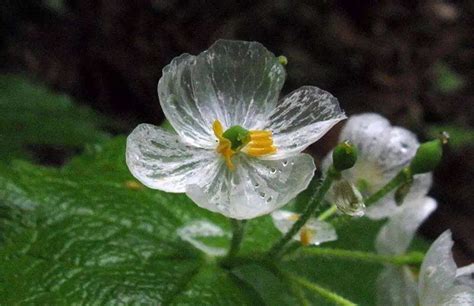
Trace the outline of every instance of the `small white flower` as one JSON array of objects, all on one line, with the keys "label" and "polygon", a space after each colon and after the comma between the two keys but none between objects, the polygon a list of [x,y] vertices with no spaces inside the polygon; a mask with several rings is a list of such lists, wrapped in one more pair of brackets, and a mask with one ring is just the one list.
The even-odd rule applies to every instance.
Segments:
[{"label": "small white flower", "polygon": [[[413,306],[417,305],[426,306],[449,305],[463,306],[474,305],[474,281],[472,277],[474,270],[474,264],[463,268],[457,268],[452,256],[452,250],[453,243],[449,229],[439,236],[428,250],[424,259],[418,276],[407,266],[398,267],[387,265],[377,280],[377,304],[385,306]],[[383,226],[376,240],[376,248],[379,253],[385,255],[400,255],[406,252],[418,228],[436,207],[436,202],[429,197],[406,203],[403,208],[390,218],[387,224]]]},{"label": "small white flower", "polygon": [[[318,245],[322,243],[337,240],[337,234],[333,226],[329,223],[312,218],[311,217],[308,221],[292,239],[299,241],[304,245]],[[271,214],[275,226],[281,233],[285,234],[289,231],[295,222],[299,219],[300,215],[289,211],[279,210]]]},{"label": "small white flower", "polygon": [[219,40],[207,50],[196,56],[185,54],[176,58],[165,68],[158,85],[158,92],[162,109],[177,134],[149,124],[140,124],[127,139],[127,164],[132,174],[146,186],[170,192],[185,193],[199,206],[235,219],[248,219],[272,212],[287,203],[306,187],[314,174],[315,167],[312,157],[300,152],[317,140],[339,121],[345,118],[336,99],[330,94],[316,87],[305,86],[291,93],[278,102],[278,97],[285,78],[284,68],[275,56],[259,43]]},{"label": "small white flower", "polygon": [[[390,125],[389,121],[380,115],[372,113],[350,116],[339,137],[339,141],[349,141],[358,149],[358,158],[356,164],[350,169],[342,171],[343,178],[354,184],[363,195],[367,196],[376,192],[395,176],[402,169],[408,165],[415,154],[419,144],[415,134],[403,128]],[[373,219],[379,219],[392,215],[398,208],[392,192],[378,202],[367,208],[366,215]],[[424,196],[430,187],[432,179],[431,173],[414,176],[414,181],[407,196],[406,201]],[[332,157],[329,153],[323,163],[323,168],[327,169],[332,162]]]}]

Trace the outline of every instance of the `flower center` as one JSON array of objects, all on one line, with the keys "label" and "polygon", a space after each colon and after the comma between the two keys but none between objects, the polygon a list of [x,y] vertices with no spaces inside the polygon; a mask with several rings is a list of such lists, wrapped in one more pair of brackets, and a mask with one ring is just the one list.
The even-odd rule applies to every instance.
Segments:
[{"label": "flower center", "polygon": [[275,153],[277,149],[273,144],[272,133],[271,131],[261,130],[248,130],[238,125],[232,126],[225,131],[223,129],[222,125],[218,119],[213,122],[213,131],[218,140],[216,151],[224,157],[226,162],[227,167],[231,170],[235,169],[232,160],[233,155],[241,151],[250,156],[257,157]]}]

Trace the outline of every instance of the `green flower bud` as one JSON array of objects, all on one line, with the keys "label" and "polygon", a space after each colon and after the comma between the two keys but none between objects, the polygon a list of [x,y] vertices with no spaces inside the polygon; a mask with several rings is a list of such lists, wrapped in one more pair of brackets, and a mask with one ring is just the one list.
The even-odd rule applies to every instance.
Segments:
[{"label": "green flower bud", "polygon": [[442,146],[447,143],[448,137],[447,133],[443,133],[439,140],[438,139],[426,142],[420,145],[410,165],[411,170],[413,175],[430,172],[438,165],[441,160],[443,151]]},{"label": "green flower bud", "polygon": [[286,66],[288,64],[288,60],[285,56],[281,55],[279,57],[278,55],[278,60],[281,65]]},{"label": "green flower bud", "polygon": [[338,144],[333,151],[332,158],[333,156],[333,165],[336,170],[341,171],[348,169],[354,166],[357,160],[357,150],[350,142],[346,141],[345,142]]}]

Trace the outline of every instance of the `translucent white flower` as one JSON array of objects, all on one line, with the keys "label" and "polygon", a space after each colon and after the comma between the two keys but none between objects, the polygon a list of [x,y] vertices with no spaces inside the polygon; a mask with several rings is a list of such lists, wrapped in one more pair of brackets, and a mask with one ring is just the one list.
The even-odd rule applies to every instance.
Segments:
[{"label": "translucent white flower", "polygon": [[171,192],[185,192],[197,205],[235,219],[248,219],[269,213],[282,206],[307,187],[314,173],[315,167],[311,157],[300,152],[324,135],[330,128],[345,117],[336,99],[330,94],[316,87],[305,86],[291,93],[278,102],[278,97],[285,78],[284,68],[275,56],[259,43],[219,40],[207,50],[196,56],[185,54],[176,58],[165,68],[158,85],[158,92],[162,109],[177,134],[149,124],[140,124],[127,139],[127,165],[134,176],[148,187]]},{"label": "translucent white flower", "polygon": [[[329,223],[312,218],[311,217],[308,221],[292,239],[299,241],[304,245],[318,245],[324,242],[337,240],[337,234],[333,226]],[[271,214],[275,226],[281,233],[285,234],[289,231],[295,222],[299,219],[300,215],[289,211],[279,210]]]},{"label": "translucent white flower", "polygon": [[443,305],[470,306],[474,305],[474,282],[473,278],[474,270],[474,264],[459,269],[453,259],[452,248],[454,243],[451,236],[451,232],[447,230],[437,238],[428,251],[421,267],[418,285],[420,305],[424,306],[433,305]]},{"label": "translucent white flower", "polygon": [[[390,125],[389,121],[380,115],[372,113],[350,116],[339,137],[339,141],[348,141],[358,148],[358,159],[353,168],[342,171],[342,176],[357,187],[363,195],[367,196],[377,191],[395,176],[402,169],[410,163],[419,145],[417,138],[413,133],[403,128]],[[371,218],[378,219],[389,216],[395,212],[398,208],[394,198],[394,191],[381,200],[367,208],[366,214]],[[405,200],[420,198],[426,194],[431,185],[432,178],[431,173],[414,176],[414,181]],[[323,163],[323,168],[327,169],[332,162],[332,157],[329,153]]]},{"label": "translucent white flower", "polygon": [[[396,212],[381,229],[376,239],[375,246],[378,253],[384,255],[400,255],[405,254],[419,227],[436,208],[436,203],[434,199],[428,197],[424,197],[416,200],[409,201],[402,206],[402,209]],[[416,273],[407,266],[397,266],[387,265],[378,277],[376,290],[377,296],[377,305],[384,306],[392,306],[417,305],[418,297],[418,288]]]},{"label": "translucent white flower", "polygon": [[[474,270],[474,264],[458,269],[452,257],[452,249],[453,243],[449,229],[438,237],[427,252],[418,275],[408,266],[397,267],[393,266],[387,266],[377,280],[377,304],[387,306],[393,305],[402,306],[420,305],[424,306],[447,305],[460,306],[474,305],[474,281],[472,277]],[[399,255],[405,253],[419,226],[436,207],[435,200],[428,198],[407,203],[401,210],[391,217],[387,224],[383,226],[376,240],[376,248],[379,253],[385,255]]]}]

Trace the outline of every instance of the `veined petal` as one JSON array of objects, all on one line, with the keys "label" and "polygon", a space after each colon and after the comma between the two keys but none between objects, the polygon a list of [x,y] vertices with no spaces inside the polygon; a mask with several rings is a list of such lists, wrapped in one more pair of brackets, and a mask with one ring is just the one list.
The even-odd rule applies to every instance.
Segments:
[{"label": "veined petal", "polygon": [[[339,138],[342,141],[348,140],[357,147],[358,151],[359,160],[351,171],[353,176],[362,177],[370,183],[371,177],[375,180],[381,181],[377,185],[383,185],[408,164],[415,154],[418,147],[419,143],[415,135],[411,132],[403,128],[391,126],[387,119],[377,114],[370,113],[351,116],[343,129]],[[369,164],[373,171],[367,171],[366,169]]]},{"label": "veined petal", "polygon": [[291,93],[282,99],[270,115],[268,121],[268,125],[263,129],[272,131],[274,143],[277,148],[277,152],[267,157],[271,159],[276,159],[295,154],[300,152],[311,144],[319,139],[331,128],[338,122],[346,118],[346,116],[340,108],[337,99],[329,93],[316,87],[310,86],[304,86]]},{"label": "veined petal", "polygon": [[435,200],[428,197],[424,197],[404,204],[402,209],[392,216],[386,224],[381,229],[376,238],[375,246],[378,253],[386,255],[392,255],[403,254],[408,248],[418,228],[429,215],[435,210],[437,205]]},{"label": "veined petal", "polygon": [[312,157],[306,154],[301,154],[282,160],[264,160],[248,157],[242,154],[235,157],[236,169],[232,171],[227,168],[222,160],[220,166],[206,176],[211,177],[208,181],[198,182],[187,187],[186,193],[193,201],[203,208],[220,213],[228,217],[236,219],[251,219],[271,212],[286,204],[307,187],[314,174],[315,167]]},{"label": "veined petal", "polygon": [[452,256],[452,248],[454,243],[451,237],[451,231],[447,230],[440,235],[433,243],[427,252],[421,267],[419,278],[419,292],[420,300],[422,305],[442,305],[439,303],[447,298],[446,294],[454,285],[457,267]]},{"label": "veined petal", "polygon": [[376,305],[381,306],[413,306],[418,304],[417,287],[417,283],[414,274],[410,271],[408,267],[404,267],[386,266],[378,277],[376,283],[376,293],[377,301]]},{"label": "veined petal", "polygon": [[387,119],[375,113],[366,113],[362,114],[350,116],[343,128],[339,137],[339,141],[350,141],[358,150],[358,157],[366,159],[371,162],[376,161],[382,150],[382,146],[387,139],[387,134],[391,125]]},{"label": "veined petal", "polygon": [[139,124],[127,138],[126,161],[130,171],[138,180],[148,187],[169,192],[185,192],[185,186],[199,180],[203,180],[203,174],[206,170],[215,166],[219,159],[215,152],[183,144],[178,135],[169,132],[161,128],[148,124]]},{"label": "veined petal", "polygon": [[[308,221],[292,239],[299,241],[305,245],[318,245],[322,243],[337,240],[337,233],[333,226],[329,223],[315,219],[317,218],[310,218]],[[279,210],[272,213],[272,219],[275,226],[279,231],[285,234],[290,230],[293,225],[299,218],[299,214],[283,210]]]},{"label": "veined petal", "polygon": [[258,129],[265,123],[269,113],[273,110],[277,102],[278,96],[285,79],[285,70],[276,57],[259,43],[238,41],[219,40],[208,49],[196,56],[184,55],[176,58],[167,66],[163,70],[163,75],[158,84],[158,92],[162,108],[168,120],[184,140],[190,144],[205,147],[216,146],[213,142],[212,123],[217,119],[227,128],[233,125],[240,125],[248,129]]}]

